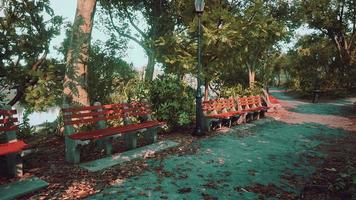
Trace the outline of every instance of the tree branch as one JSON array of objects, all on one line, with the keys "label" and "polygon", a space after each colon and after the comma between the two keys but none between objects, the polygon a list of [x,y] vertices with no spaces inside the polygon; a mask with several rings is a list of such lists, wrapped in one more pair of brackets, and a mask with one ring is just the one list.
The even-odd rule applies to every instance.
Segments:
[{"label": "tree branch", "polygon": [[[37,79],[35,80],[31,78],[33,77],[27,77],[23,85],[19,85],[15,87],[16,89],[16,94],[14,98],[10,101],[9,100],[8,105],[13,106],[23,97],[25,93],[24,93],[26,86],[24,85],[29,84],[32,86],[36,84],[38,80]],[[42,65],[46,58],[48,52],[46,50],[40,59],[39,59],[32,65],[31,70],[31,71],[35,71],[38,70],[39,66]]]},{"label": "tree branch", "polygon": [[118,34],[131,40],[135,42],[139,45],[148,53],[151,51],[143,44],[143,42],[134,37],[119,30],[114,23],[112,13],[111,8],[110,8],[108,9],[109,13],[110,22],[112,26]]},{"label": "tree branch", "polygon": [[129,14],[126,8],[125,11],[124,11],[126,15],[126,16],[128,19],[130,23],[135,29],[136,31],[140,33],[141,36],[145,39],[149,38],[148,37],[142,30],[138,28],[138,25],[137,27],[130,15],[130,12]]}]

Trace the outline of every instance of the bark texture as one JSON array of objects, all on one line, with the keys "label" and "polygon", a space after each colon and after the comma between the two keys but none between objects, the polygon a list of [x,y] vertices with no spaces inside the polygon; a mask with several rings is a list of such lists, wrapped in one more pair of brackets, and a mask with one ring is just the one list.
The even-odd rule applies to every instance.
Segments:
[{"label": "bark texture", "polygon": [[71,105],[78,105],[85,106],[90,105],[89,97],[87,90],[87,79],[89,52],[93,22],[95,12],[96,4],[96,0],[77,0],[77,8],[72,30],[73,28],[72,35],[70,46],[67,55],[67,60],[66,71],[64,81],[64,103]]}]

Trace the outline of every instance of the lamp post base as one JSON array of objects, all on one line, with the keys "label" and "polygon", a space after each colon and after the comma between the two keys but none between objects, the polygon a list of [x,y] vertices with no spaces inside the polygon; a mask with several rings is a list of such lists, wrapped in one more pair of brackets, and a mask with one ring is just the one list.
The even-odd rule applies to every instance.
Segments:
[{"label": "lamp post base", "polygon": [[200,129],[195,129],[193,135],[196,136],[203,136],[204,134],[202,130]]}]

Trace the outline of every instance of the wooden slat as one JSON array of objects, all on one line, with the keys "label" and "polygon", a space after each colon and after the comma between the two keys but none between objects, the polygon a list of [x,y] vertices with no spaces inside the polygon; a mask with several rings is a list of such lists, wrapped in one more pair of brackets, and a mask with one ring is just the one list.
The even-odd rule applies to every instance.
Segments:
[{"label": "wooden slat", "polygon": [[93,118],[81,119],[75,119],[68,121],[64,121],[64,125],[75,125],[84,124],[88,124],[96,122],[103,120],[114,120],[123,118],[120,116],[122,115],[110,115],[112,116],[97,117]]},{"label": "wooden slat", "polygon": [[18,119],[16,118],[3,118],[5,119],[0,119],[0,125],[5,124],[18,122]]},{"label": "wooden slat", "polygon": [[[145,116],[151,113],[151,111],[148,104],[136,102],[133,102],[129,104],[116,104],[97,106],[89,106],[81,108],[72,108],[62,109],[64,113],[64,117],[65,125],[86,124],[93,123],[102,120],[111,120],[118,119],[126,117],[136,117]],[[103,111],[96,111],[103,108]]]},{"label": "wooden slat", "polygon": [[122,114],[122,118],[124,115],[124,110],[103,110],[105,111],[96,112],[76,113],[69,115],[70,114],[64,115],[65,120],[66,119],[77,118],[94,117],[102,115],[108,116],[106,115],[117,115]]},{"label": "wooden slat", "polygon": [[0,144],[0,156],[7,155],[12,153],[16,153],[20,152],[29,146],[24,142],[25,141],[19,140],[15,142],[12,142],[8,143]]},{"label": "wooden slat", "polygon": [[10,126],[0,126],[0,131],[16,131],[18,127],[17,125],[14,125]]},{"label": "wooden slat", "polygon": [[136,131],[142,129],[155,127],[164,125],[165,123],[157,121],[148,121],[137,124],[130,124],[122,126],[114,127],[109,128],[83,132],[70,135],[69,137],[72,139],[77,140],[87,140],[98,139],[122,133],[126,133]]},{"label": "wooden slat", "polygon": [[0,109],[0,115],[8,115],[6,116],[17,114],[17,111],[15,110],[6,110]]},{"label": "wooden slat", "polygon": [[0,124],[5,124],[13,122],[18,122],[18,119],[16,118],[2,118],[4,119],[0,119]]},{"label": "wooden slat", "polygon": [[63,108],[62,110],[64,113],[71,112],[88,111],[102,109],[110,109],[119,108],[123,108],[128,106],[128,104],[107,104],[109,105],[92,106],[79,107],[69,108]]}]

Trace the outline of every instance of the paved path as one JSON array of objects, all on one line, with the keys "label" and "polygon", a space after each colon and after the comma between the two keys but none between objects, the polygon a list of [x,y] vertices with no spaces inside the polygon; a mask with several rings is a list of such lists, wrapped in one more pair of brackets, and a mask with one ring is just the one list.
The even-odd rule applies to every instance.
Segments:
[{"label": "paved path", "polygon": [[[352,120],[342,125],[333,122],[341,117],[348,120],[350,114],[346,108],[352,104],[349,100],[333,102],[326,104],[312,104],[299,102],[278,91],[274,91],[274,95],[282,100],[287,109],[281,109],[282,114],[274,114],[270,117],[249,124],[236,126],[227,132],[211,138],[201,140],[194,145],[198,145],[198,151],[191,155],[178,156],[172,155],[162,160],[149,160],[149,170],[138,176],[123,180],[118,180],[116,185],[102,191],[89,199],[244,199],[273,198],[288,199],[299,194],[300,189],[314,171],[314,167],[324,155],[316,150],[317,146],[323,142],[320,138],[335,137],[342,137],[352,130]],[[317,117],[329,116],[329,120],[317,120]]]}]

